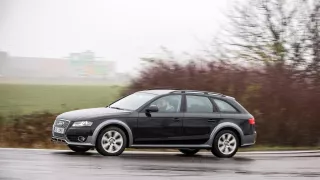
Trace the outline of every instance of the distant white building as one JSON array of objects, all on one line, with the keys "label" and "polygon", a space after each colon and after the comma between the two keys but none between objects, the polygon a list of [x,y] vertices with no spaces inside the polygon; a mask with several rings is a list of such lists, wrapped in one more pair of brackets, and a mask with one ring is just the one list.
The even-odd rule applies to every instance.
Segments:
[{"label": "distant white building", "polygon": [[101,58],[87,59],[73,59],[69,57],[67,58],[50,58],[28,57],[22,57],[6,56],[0,52],[0,74],[2,78],[13,79],[22,79],[26,81],[31,80],[35,81],[38,80],[45,81],[68,82],[74,82],[76,81],[81,83],[82,81],[89,82],[117,82],[120,78],[122,81],[126,81],[125,75],[116,80],[113,78],[115,73],[115,61],[106,61]]}]

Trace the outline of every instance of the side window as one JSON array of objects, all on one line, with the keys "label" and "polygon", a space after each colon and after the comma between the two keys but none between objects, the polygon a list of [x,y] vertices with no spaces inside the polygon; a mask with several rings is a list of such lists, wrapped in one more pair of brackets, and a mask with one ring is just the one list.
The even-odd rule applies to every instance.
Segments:
[{"label": "side window", "polygon": [[169,113],[176,112],[180,112],[181,102],[181,95],[170,95],[159,98],[150,104],[151,105],[156,105],[159,109],[159,111],[157,112],[163,113],[164,112]]},{"label": "side window", "polygon": [[213,99],[216,104],[222,113],[223,112],[238,112],[235,108],[228,103],[224,101],[217,99]]},{"label": "side window", "polygon": [[186,96],[187,104],[187,112],[194,113],[212,113],[213,111],[213,105],[209,99],[209,98],[201,96],[196,96],[188,95]]}]

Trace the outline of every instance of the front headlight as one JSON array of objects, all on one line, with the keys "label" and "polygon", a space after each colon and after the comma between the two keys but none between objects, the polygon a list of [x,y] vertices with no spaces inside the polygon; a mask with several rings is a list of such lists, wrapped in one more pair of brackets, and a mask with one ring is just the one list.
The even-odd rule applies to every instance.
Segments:
[{"label": "front headlight", "polygon": [[94,123],[90,121],[80,121],[78,122],[74,122],[72,126],[75,127],[77,127],[90,126]]}]

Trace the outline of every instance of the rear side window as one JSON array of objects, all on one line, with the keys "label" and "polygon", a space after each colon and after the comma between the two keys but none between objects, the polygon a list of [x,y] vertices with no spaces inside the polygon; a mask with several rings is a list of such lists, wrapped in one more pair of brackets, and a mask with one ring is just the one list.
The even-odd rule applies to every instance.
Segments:
[{"label": "rear side window", "polygon": [[235,108],[228,103],[222,100],[217,99],[213,99],[216,104],[221,112],[230,112],[234,113],[238,112]]},{"label": "rear side window", "polygon": [[201,96],[196,96],[188,95],[186,96],[187,104],[187,112],[192,113],[212,113],[213,111],[213,105],[210,100],[209,98]]}]

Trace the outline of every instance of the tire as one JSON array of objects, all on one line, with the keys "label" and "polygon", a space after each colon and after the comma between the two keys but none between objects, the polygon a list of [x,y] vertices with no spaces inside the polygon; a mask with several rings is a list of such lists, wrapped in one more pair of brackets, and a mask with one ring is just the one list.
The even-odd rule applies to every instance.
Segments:
[{"label": "tire", "polygon": [[185,148],[187,149],[179,149],[179,151],[188,156],[191,156],[196,154],[199,150],[200,149],[191,149]]},{"label": "tire", "polygon": [[68,145],[68,146],[72,151],[82,153],[86,152],[92,148],[93,147],[87,146],[80,146]]},{"label": "tire", "polygon": [[127,146],[127,138],[124,132],[120,128],[114,127],[109,127],[107,128],[102,130],[99,134],[96,144],[96,149],[101,155],[106,156],[116,156],[120,155],[124,151]]},{"label": "tire", "polygon": [[216,135],[213,142],[212,149],[211,151],[214,156],[221,158],[230,158],[234,156],[237,153],[239,145],[239,138],[237,135],[237,134],[230,130],[222,130]]}]

